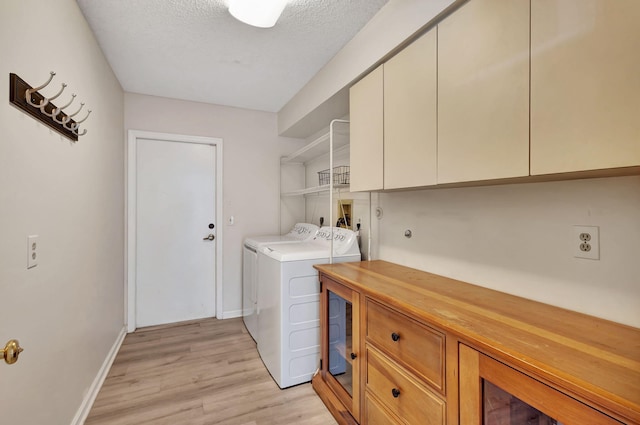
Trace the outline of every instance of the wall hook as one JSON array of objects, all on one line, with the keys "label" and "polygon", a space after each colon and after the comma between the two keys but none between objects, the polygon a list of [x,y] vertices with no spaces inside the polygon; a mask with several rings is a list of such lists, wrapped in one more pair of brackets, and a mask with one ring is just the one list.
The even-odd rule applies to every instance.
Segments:
[{"label": "wall hook", "polygon": [[81,104],[80,102],[80,108],[74,113],[67,116],[70,118],[72,118],[78,114],[83,108],[85,104],[83,101]]},{"label": "wall hook", "polygon": [[77,122],[73,125],[72,126],[74,131],[78,129],[79,125],[80,124],[88,119],[90,114],[91,114],[92,110],[88,110],[87,114],[82,120],[76,121]]},{"label": "wall hook", "polygon": [[46,106],[50,101],[54,100],[61,95],[64,90],[67,86],[67,84],[62,82],[61,87],[61,88],[57,94],[49,98],[45,98],[45,99],[41,104],[39,107],[42,113],[49,117],[53,118],[54,114],[52,112],[51,114],[46,112]]},{"label": "wall hook", "polygon": [[25,99],[28,104],[34,107],[39,108],[47,103],[49,99],[45,98],[38,104],[32,103],[31,94],[47,86],[51,82],[53,78],[56,74],[53,70],[52,72],[51,70],[49,78],[45,83],[35,88],[30,88],[25,91]]},{"label": "wall hook", "polygon": [[52,111],[53,117],[54,120],[60,124],[64,124],[70,120],[72,118],[69,116],[65,116],[61,119],[63,120],[58,120],[57,117],[62,111],[64,109],[71,105],[71,103],[75,100],[76,94],[72,94],[71,100],[65,105],[61,107],[57,108],[56,108]]},{"label": "wall hook", "polygon": [[72,126],[68,127],[65,123],[64,127],[69,130],[75,132],[78,130],[79,124],[87,120],[92,111],[93,110],[88,110],[87,115],[81,120],[75,122],[70,125]]}]

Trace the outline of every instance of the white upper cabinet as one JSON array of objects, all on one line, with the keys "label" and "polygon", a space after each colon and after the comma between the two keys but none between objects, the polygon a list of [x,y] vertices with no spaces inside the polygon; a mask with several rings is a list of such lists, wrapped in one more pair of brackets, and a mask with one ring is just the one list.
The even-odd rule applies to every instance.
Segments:
[{"label": "white upper cabinet", "polygon": [[555,178],[596,177],[637,173],[640,168],[640,0],[470,0],[351,88],[351,172],[352,190],[380,190],[466,183],[555,174]]},{"label": "white upper cabinet", "polygon": [[441,22],[438,26],[438,183],[449,183],[529,176],[529,43],[530,7],[529,0],[471,0]]},{"label": "white upper cabinet", "polygon": [[384,188],[389,189],[436,185],[437,158],[437,68],[436,64],[437,46],[437,31],[433,28],[384,64]]},{"label": "white upper cabinet", "polygon": [[383,69],[382,65],[350,88],[350,120],[351,124],[350,133],[350,188],[351,192],[378,190],[383,189],[383,124],[384,116],[383,93]]},{"label": "white upper cabinet", "polygon": [[531,174],[535,175],[634,166],[640,165],[640,0],[534,0],[531,5]]}]

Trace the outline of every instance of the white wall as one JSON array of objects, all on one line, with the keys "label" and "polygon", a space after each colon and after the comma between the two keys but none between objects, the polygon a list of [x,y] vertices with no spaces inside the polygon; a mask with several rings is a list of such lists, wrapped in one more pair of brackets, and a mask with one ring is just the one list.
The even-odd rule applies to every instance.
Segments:
[{"label": "white wall", "polygon": [[[0,364],[0,410],[3,423],[17,423],[27,425],[70,424],[109,352],[123,329],[124,226],[123,93],[74,0],[3,0],[0,4],[0,212],[0,344],[17,337],[25,350],[17,363],[11,366]],[[52,86],[42,90],[51,97],[64,81],[69,86],[56,104],[62,105],[76,92],[77,100],[69,109],[75,109],[82,100],[93,113],[85,123],[89,133],[74,144],[8,103],[9,72],[15,73],[34,86],[44,82],[52,70],[58,73]],[[38,234],[39,265],[27,271],[27,235]]]},{"label": "white wall", "polygon": [[[420,269],[622,323],[640,327],[640,199],[640,176],[557,182],[383,193],[378,196],[384,215],[378,222],[380,242],[378,258]],[[572,225],[589,225],[600,226],[600,261],[573,258],[575,240]],[[411,229],[413,236],[410,240],[403,236],[405,229]]]},{"label": "white wall", "polygon": [[[280,207],[280,233],[285,233],[297,223],[305,220],[305,196],[282,196]],[[301,163],[287,163],[281,165],[280,182],[281,192],[285,193],[298,190],[305,188],[305,166]]]},{"label": "white wall", "polygon": [[[241,315],[242,289],[241,283],[242,263],[242,243],[245,236],[261,234],[278,234],[280,230],[280,157],[297,149],[304,143],[300,140],[277,136],[277,116],[272,113],[142,95],[125,93],[125,129],[131,129],[200,136],[223,138],[223,203],[224,217],[215,224],[223,227],[223,312],[217,316],[225,318]],[[226,225],[229,216],[234,216],[235,222],[233,226]]]}]

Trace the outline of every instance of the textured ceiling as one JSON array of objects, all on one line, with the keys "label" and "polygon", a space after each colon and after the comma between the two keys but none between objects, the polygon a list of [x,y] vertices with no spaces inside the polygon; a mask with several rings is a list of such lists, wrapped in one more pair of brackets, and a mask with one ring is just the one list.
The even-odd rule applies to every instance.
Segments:
[{"label": "textured ceiling", "polygon": [[276,25],[268,29],[251,27],[236,20],[227,12],[227,0],[77,0],[105,55],[125,91],[130,92],[267,111],[276,112],[294,95],[386,4],[388,0],[291,0]]}]

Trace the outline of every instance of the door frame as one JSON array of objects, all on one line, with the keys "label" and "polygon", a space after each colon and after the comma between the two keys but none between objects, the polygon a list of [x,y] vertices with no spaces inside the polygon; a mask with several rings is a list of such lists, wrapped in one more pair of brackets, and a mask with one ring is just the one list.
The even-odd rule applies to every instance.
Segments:
[{"label": "door frame", "polygon": [[215,285],[216,297],[216,317],[221,318],[223,314],[222,309],[223,303],[222,294],[223,263],[222,259],[223,231],[224,226],[220,225],[223,215],[223,142],[222,138],[216,138],[165,133],[136,130],[128,130],[126,180],[126,238],[127,242],[125,248],[125,289],[124,300],[125,322],[128,332],[133,332],[136,328],[135,318],[136,313],[136,223],[137,187],[136,183],[137,171],[137,139],[149,139],[187,143],[205,144],[213,146],[216,151],[216,205],[214,221],[217,227],[215,243],[216,255]]}]

